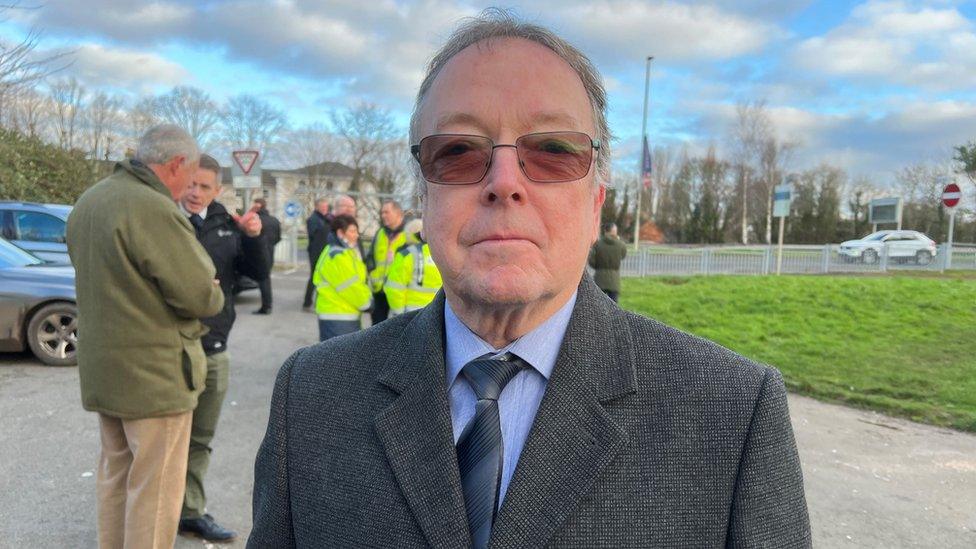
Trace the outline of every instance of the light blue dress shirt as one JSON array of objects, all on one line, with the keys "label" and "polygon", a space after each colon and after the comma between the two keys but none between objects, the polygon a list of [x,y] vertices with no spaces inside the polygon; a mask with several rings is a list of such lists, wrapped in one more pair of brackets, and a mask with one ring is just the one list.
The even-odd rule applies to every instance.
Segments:
[{"label": "light blue dress shirt", "polygon": [[568,302],[542,324],[502,349],[495,349],[474,333],[458,319],[445,300],[446,374],[455,444],[474,414],[477,398],[469,383],[460,373],[463,366],[472,360],[487,354],[513,353],[527,362],[533,368],[519,372],[506,386],[498,399],[504,453],[498,505],[501,505],[550,377],[577,298],[575,291]]}]

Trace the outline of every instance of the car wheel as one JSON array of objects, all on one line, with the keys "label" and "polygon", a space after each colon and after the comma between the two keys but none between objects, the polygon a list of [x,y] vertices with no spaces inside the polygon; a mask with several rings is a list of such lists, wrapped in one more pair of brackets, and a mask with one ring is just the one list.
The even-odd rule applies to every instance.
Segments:
[{"label": "car wheel", "polygon": [[28,323],[27,334],[27,341],[32,351],[44,364],[54,366],[68,366],[76,364],[77,341],[77,309],[75,305],[63,302],[46,305],[35,312]]},{"label": "car wheel", "polygon": [[929,265],[932,259],[932,255],[929,251],[925,250],[919,250],[916,255],[916,263],[919,265]]},{"label": "car wheel", "polygon": [[873,264],[877,263],[878,259],[878,253],[872,249],[868,249],[861,254],[862,262],[866,264]]}]

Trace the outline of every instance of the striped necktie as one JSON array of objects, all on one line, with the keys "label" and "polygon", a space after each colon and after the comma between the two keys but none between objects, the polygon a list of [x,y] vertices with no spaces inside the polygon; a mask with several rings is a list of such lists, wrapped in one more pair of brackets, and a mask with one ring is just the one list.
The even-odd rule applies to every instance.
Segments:
[{"label": "striped necktie", "polygon": [[461,433],[456,446],[460,474],[469,527],[474,548],[487,548],[498,500],[503,458],[503,444],[499,416],[498,399],[507,383],[520,371],[529,365],[510,352],[497,358],[481,358],[473,360],[464,366],[461,372],[468,381],[478,398],[474,416]]}]

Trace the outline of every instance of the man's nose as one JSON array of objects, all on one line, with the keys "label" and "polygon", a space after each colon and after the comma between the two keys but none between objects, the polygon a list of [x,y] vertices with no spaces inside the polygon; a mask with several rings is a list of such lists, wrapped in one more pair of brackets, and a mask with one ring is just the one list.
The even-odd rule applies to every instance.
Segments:
[{"label": "man's nose", "polygon": [[485,176],[481,196],[482,201],[489,204],[499,202],[505,203],[510,202],[518,203],[524,201],[526,197],[526,182],[515,147],[510,145],[502,145],[494,148],[488,171]]}]

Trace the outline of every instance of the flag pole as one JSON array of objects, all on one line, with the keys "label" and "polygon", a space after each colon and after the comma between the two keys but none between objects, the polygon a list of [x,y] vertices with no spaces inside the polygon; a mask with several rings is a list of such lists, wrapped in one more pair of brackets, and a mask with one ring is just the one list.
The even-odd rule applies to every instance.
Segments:
[{"label": "flag pole", "polygon": [[639,163],[636,193],[636,211],[634,221],[634,247],[636,251],[639,247],[640,219],[640,214],[643,191],[643,186],[644,148],[647,143],[647,118],[649,91],[649,82],[650,66],[653,56],[648,56],[646,60],[645,83],[641,139],[641,151],[639,155]]}]

